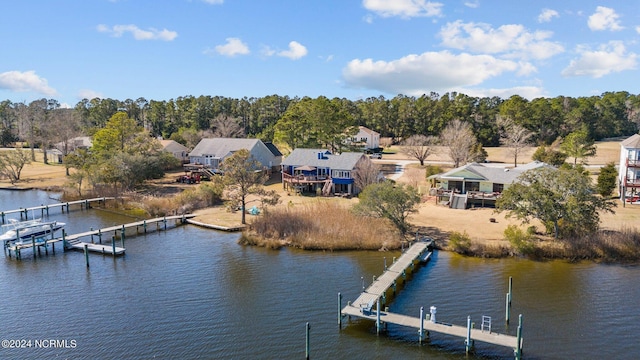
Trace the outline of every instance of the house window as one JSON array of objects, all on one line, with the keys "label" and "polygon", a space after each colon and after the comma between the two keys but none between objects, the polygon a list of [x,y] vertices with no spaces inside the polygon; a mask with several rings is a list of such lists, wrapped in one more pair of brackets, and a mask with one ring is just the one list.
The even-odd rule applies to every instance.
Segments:
[{"label": "house window", "polygon": [[493,192],[499,193],[503,192],[504,188],[504,184],[494,183],[493,186]]},{"label": "house window", "polygon": [[337,170],[333,170],[332,173],[332,177],[335,178],[351,178],[350,173],[350,171]]},{"label": "house window", "polygon": [[479,182],[467,182],[465,186],[465,191],[479,191],[480,187],[480,186]]}]

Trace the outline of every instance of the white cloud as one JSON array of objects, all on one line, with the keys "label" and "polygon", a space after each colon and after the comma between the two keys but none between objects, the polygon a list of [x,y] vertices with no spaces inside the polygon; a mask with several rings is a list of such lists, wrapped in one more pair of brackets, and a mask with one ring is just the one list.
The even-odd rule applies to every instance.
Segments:
[{"label": "white cloud", "polygon": [[159,30],[151,27],[149,30],[143,30],[132,24],[126,25],[115,25],[111,28],[103,24],[99,24],[96,28],[99,32],[109,33],[116,37],[121,37],[128,32],[137,40],[153,40],[172,41],[178,36],[177,32],[165,29]]},{"label": "white cloud", "polygon": [[475,0],[473,1],[467,1],[463,4],[466,6],[470,8],[478,8],[480,4],[479,5],[479,0]]},{"label": "white cloud", "polygon": [[627,53],[626,49],[623,43],[618,41],[611,41],[607,44],[602,45],[596,50],[592,50],[585,46],[579,46],[576,51],[580,54],[580,58],[572,60],[567,68],[563,69],[561,73],[564,77],[581,76],[589,76],[593,78],[599,78],[610,73],[634,69],[637,67],[637,62],[638,56],[634,53]]},{"label": "white cloud", "polygon": [[412,95],[419,95],[433,91],[444,92],[454,89],[477,85],[489,79],[505,72],[516,71],[519,67],[516,62],[498,59],[489,55],[453,54],[447,51],[428,52],[418,55],[409,55],[393,61],[375,61],[371,59],[353,59],[343,70],[343,77],[347,85],[351,87],[372,89],[388,93]]},{"label": "white cloud", "polygon": [[538,17],[538,22],[541,23],[545,22],[549,22],[555,17],[559,17],[559,13],[557,11],[550,9],[548,9],[544,8]]},{"label": "white cloud", "polygon": [[487,24],[479,23],[465,23],[458,21],[444,25],[439,34],[442,39],[442,46],[479,53],[502,54],[507,57],[512,57],[540,59],[546,59],[565,50],[559,43],[547,41],[553,34],[547,31],[528,32],[522,25],[511,24],[503,25],[496,29]]},{"label": "white cloud", "polygon": [[418,17],[437,17],[442,16],[442,10],[443,4],[441,3],[422,0],[362,0],[363,7],[383,17],[389,17],[398,16],[403,18]]},{"label": "white cloud", "polygon": [[11,71],[0,73],[0,89],[5,89],[16,92],[34,92],[49,96],[53,96],[57,95],[57,91],[53,88],[49,86],[47,80],[37,75],[34,70],[22,72],[18,71]]},{"label": "white cloud", "polygon": [[595,31],[608,30],[615,31],[624,29],[618,22],[619,15],[613,9],[601,6],[598,6],[595,13],[590,16],[588,20],[588,25],[591,30]]},{"label": "white cloud", "polygon": [[86,99],[90,100],[95,98],[99,98],[102,99],[106,97],[101,93],[93,90],[87,89],[81,89],[77,94],[77,98],[81,100]]},{"label": "white cloud", "polygon": [[640,26],[637,26],[635,29],[638,34],[640,34]]},{"label": "white cloud", "polygon": [[223,4],[224,0],[201,0],[204,2],[209,4],[213,4],[215,5],[219,4]]},{"label": "white cloud", "polygon": [[224,56],[233,57],[237,55],[246,55],[250,53],[249,47],[238,38],[226,38],[227,43],[223,45],[219,45],[215,46],[215,51],[219,54]]},{"label": "white cloud", "polygon": [[295,41],[291,41],[289,44],[289,49],[278,52],[277,55],[282,57],[286,57],[292,60],[296,60],[306,56],[308,52],[305,46]]}]

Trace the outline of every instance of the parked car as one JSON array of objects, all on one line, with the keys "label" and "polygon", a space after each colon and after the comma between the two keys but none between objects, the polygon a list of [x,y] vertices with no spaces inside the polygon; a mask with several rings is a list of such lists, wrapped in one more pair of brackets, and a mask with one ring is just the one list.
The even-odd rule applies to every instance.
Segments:
[{"label": "parked car", "polygon": [[374,153],[370,155],[370,158],[375,159],[382,159],[382,154],[380,153]]}]

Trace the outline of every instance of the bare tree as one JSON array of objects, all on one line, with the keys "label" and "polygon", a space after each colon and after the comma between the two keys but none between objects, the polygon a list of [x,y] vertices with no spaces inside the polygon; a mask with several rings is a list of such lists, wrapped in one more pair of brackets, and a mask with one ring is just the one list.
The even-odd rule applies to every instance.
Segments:
[{"label": "bare tree", "polygon": [[379,182],[381,178],[381,171],[379,166],[368,159],[359,162],[353,174],[354,182],[357,189],[363,190],[367,186]]},{"label": "bare tree", "polygon": [[[63,157],[66,157],[71,152],[75,150],[75,146],[72,142],[72,139],[81,135],[81,119],[78,113],[75,109],[55,109],[50,114],[50,127],[52,131],[50,133],[52,137],[51,142],[58,142],[61,144],[58,148],[62,153]],[[65,164],[66,168],[66,175],[69,176],[69,166]]]},{"label": "bare tree", "polygon": [[230,117],[224,114],[219,114],[212,122],[213,135],[216,137],[227,138],[236,138],[245,135],[239,123],[239,119]]},{"label": "bare tree", "polygon": [[47,106],[47,100],[43,98],[43,99],[33,101],[28,105],[25,103],[16,103],[14,108],[18,120],[19,132],[19,136],[22,140],[27,142],[31,151],[31,160],[35,162],[35,145],[38,140],[40,129],[45,117],[45,113]]},{"label": "bare tree", "polygon": [[455,167],[459,167],[461,163],[465,163],[473,157],[475,148],[477,141],[472,129],[471,124],[455,119],[448,124],[443,130],[440,136],[440,141],[442,145],[446,147],[449,155],[454,164]]},{"label": "bare tree", "polygon": [[517,167],[518,155],[526,148],[530,145],[530,140],[534,134],[522,126],[515,123],[512,119],[507,117],[505,118],[499,116],[497,119],[497,125],[501,128],[500,139],[501,144],[511,149],[510,152],[514,157],[514,167]]},{"label": "bare tree", "polygon": [[434,146],[437,142],[437,138],[433,136],[418,135],[414,135],[404,140],[400,147],[401,151],[408,156],[415,158],[419,161],[421,166],[424,166],[424,162],[434,151]]},{"label": "bare tree", "polygon": [[0,177],[6,177],[13,184],[19,181],[23,167],[27,164],[31,162],[27,153],[20,148],[16,148],[15,150],[0,151]]}]

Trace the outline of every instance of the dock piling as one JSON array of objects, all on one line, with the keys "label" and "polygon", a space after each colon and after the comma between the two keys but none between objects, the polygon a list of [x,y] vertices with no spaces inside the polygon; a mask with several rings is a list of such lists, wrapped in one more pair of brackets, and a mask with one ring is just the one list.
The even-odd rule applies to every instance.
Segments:
[{"label": "dock piling", "polygon": [[521,313],[519,316],[519,325],[517,329],[517,333],[516,337],[517,339],[516,343],[517,347],[515,353],[515,359],[517,360],[521,360],[522,354],[522,327],[523,317]]},{"label": "dock piling", "polygon": [[473,341],[471,338],[471,331],[472,325],[470,316],[468,316],[467,319],[467,336],[465,341],[465,345],[466,353],[469,354],[469,352],[473,350],[473,345],[474,347]]},{"label": "dock piling", "polygon": [[342,299],[342,295],[339,291],[338,294],[338,324],[341,329],[342,321],[342,315],[341,310],[342,308],[341,303]]},{"label": "dock piling", "polygon": [[309,322],[306,322],[306,331],[305,329],[306,337],[306,345],[305,358],[308,360],[310,357],[310,326]]},{"label": "dock piling", "polygon": [[378,296],[376,304],[376,328],[377,334],[380,334],[381,329],[380,310],[381,312],[380,305],[380,299]]},{"label": "dock piling", "polygon": [[419,343],[422,344],[424,331],[424,307],[420,307],[420,320],[419,339]]},{"label": "dock piling", "polygon": [[35,237],[33,234],[31,237],[32,248],[33,250],[34,259],[38,258],[37,257],[35,242]]},{"label": "dock piling", "polygon": [[84,244],[84,252],[86,264],[87,269],[88,268],[90,267],[89,263],[89,259],[88,244]]}]

